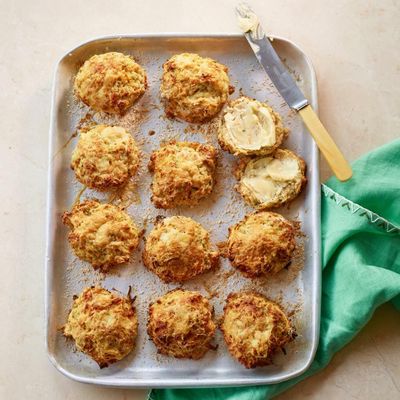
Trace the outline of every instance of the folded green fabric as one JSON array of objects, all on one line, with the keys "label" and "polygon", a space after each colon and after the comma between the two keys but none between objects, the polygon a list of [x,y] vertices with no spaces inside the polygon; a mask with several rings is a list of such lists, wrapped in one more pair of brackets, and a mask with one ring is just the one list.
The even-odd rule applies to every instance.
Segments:
[{"label": "folded green fabric", "polygon": [[400,139],[365,155],[353,164],[353,179],[343,183],[332,177],[322,188],[321,210],[322,260],[323,269],[320,340],[316,356],[311,366],[304,374],[291,380],[273,385],[253,387],[193,389],[175,389],[153,390],[150,395],[151,400],[258,400],[271,398],[325,367],[329,362],[334,354],[350,342],[368,321],[377,307],[391,300],[398,310],[400,309]]}]

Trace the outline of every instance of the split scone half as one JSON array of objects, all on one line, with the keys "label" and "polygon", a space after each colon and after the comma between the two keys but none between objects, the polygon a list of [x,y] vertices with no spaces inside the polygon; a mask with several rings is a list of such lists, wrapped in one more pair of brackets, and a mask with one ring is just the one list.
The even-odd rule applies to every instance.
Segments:
[{"label": "split scone half", "polygon": [[152,191],[152,202],[158,208],[168,209],[183,206],[195,206],[204,198],[211,194],[213,188],[215,183],[215,176],[217,152],[215,148],[209,145],[191,142],[168,142],[152,153],[149,164],[149,170],[154,174],[151,187]]},{"label": "split scone half", "polygon": [[134,348],[138,330],[138,322],[136,312],[131,298],[118,296],[111,292],[101,287],[90,287],[85,289],[82,293],[74,298],[73,304],[66,323],[63,329],[63,334],[68,338],[72,338],[75,342],[76,348],[89,356],[102,368],[106,367],[113,363],[122,359],[128,355]]},{"label": "split scone half", "polygon": [[296,333],[289,320],[279,305],[269,300],[265,296],[253,291],[230,294],[227,299],[221,324],[221,329],[223,333],[225,341],[231,355],[247,368],[254,368],[258,366],[263,366],[271,364],[273,355],[296,337]]},{"label": "split scone half", "polygon": [[277,273],[288,265],[292,258],[296,245],[295,238],[297,230],[293,223],[287,220],[281,215],[276,213],[265,211],[261,211],[248,215],[241,221],[229,229],[229,237],[227,243],[227,255],[232,265],[248,278],[255,278]]},{"label": "split scone half", "polygon": [[227,100],[231,89],[229,85],[228,71],[227,67],[210,58],[202,57],[197,54],[189,53],[183,53],[173,56],[163,64],[163,72],[160,92],[162,100],[164,104],[166,115],[173,118],[177,118],[194,123],[201,123],[209,120],[215,116],[221,109]]},{"label": "split scone half", "polygon": [[216,328],[213,318],[213,309],[208,300],[198,292],[179,289],[175,289],[162,296],[150,305],[147,331],[154,344],[157,348],[159,353],[178,358],[198,359],[202,358],[209,349],[216,348],[210,343],[213,338]]},{"label": "split scone half", "polygon": [[153,272],[161,279],[165,282],[183,282],[212,269],[217,265],[219,257],[219,253],[212,248],[208,231],[191,218],[182,216],[172,216],[172,217],[161,219],[156,222],[155,226],[146,239],[145,248],[143,254],[143,261],[146,267]]},{"label": "split scone half", "polygon": [[139,167],[139,151],[135,141],[131,135],[122,127],[116,126],[97,125],[87,131],[81,131],[77,145],[72,154],[71,163],[71,167],[74,171],[77,179],[87,187],[101,191],[112,189],[120,186],[126,183],[137,171]]},{"label": "split scone half", "polygon": [[275,151],[286,137],[289,130],[283,127],[281,116],[271,108],[268,104],[243,96],[229,103],[222,115],[218,132],[218,139],[221,147],[225,150],[235,155],[243,155],[248,156],[269,154]]},{"label": "split scone half", "polygon": [[99,268],[105,271],[114,266],[128,262],[132,253],[138,246],[141,232],[127,213],[118,207],[111,204],[105,204],[101,203],[96,200],[86,200],[74,206],[70,212],[65,212],[62,217],[63,223],[70,228],[68,239],[75,254],[79,258],[92,264],[93,268]]},{"label": "split scone half", "polygon": [[96,111],[101,111],[114,114],[124,114],[145,91],[147,87],[147,78],[144,69],[130,56],[117,52],[109,52],[102,54],[93,56],[84,63],[77,73],[74,84],[74,91],[77,97],[87,105]]},{"label": "split scone half", "polygon": [[286,149],[277,149],[273,154],[254,158],[246,158],[241,160],[236,171],[236,175],[239,181],[236,188],[248,204],[260,210],[275,208],[281,206],[297,197],[305,185],[306,181],[305,171],[306,167],[304,160],[291,151]]}]

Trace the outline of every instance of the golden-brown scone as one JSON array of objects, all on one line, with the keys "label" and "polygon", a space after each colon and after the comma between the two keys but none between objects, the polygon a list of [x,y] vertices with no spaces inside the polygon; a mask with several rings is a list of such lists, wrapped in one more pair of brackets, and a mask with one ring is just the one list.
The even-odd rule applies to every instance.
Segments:
[{"label": "golden-brown scone", "polygon": [[230,102],[224,111],[220,124],[218,132],[218,139],[221,146],[224,150],[236,155],[264,155],[269,154],[277,149],[288,134],[288,129],[283,127],[280,115],[272,109],[269,105],[242,95],[237,99]]},{"label": "golden-brown scone", "polygon": [[102,204],[95,200],[86,200],[73,207],[72,211],[63,213],[63,223],[71,228],[68,239],[77,257],[92,264],[93,268],[100,268],[106,271],[113,266],[128,262],[131,254],[138,246],[139,242],[140,232],[138,228],[126,212],[111,204]]},{"label": "golden-brown scone", "polygon": [[139,150],[133,138],[123,127],[116,126],[97,125],[90,130],[81,132],[77,145],[72,154],[71,167],[74,171],[77,179],[83,184],[90,188],[102,191],[117,187],[127,182],[129,178],[135,174],[139,166]]},{"label": "golden-brown scone", "polygon": [[154,173],[152,185],[152,201],[157,208],[169,209],[181,206],[194,206],[202,199],[210,194],[214,185],[217,153],[214,147],[206,144],[187,142],[171,142],[164,145],[158,150],[152,153],[149,164],[149,170]]},{"label": "golden-brown scone", "polygon": [[135,309],[130,298],[117,296],[109,291],[100,287],[89,287],[84,289],[80,295],[75,297],[71,310],[68,316],[67,322],[63,328],[63,332],[65,336],[73,339],[78,350],[90,356],[102,368],[122,359],[128,355],[134,348],[138,329],[138,322]]},{"label": "golden-brown scone", "polygon": [[213,347],[210,343],[214,335],[216,329],[216,325],[213,321],[213,309],[207,299],[197,292],[180,289],[175,289],[162,296],[150,305],[147,329],[148,334],[160,353],[166,355],[181,358],[198,359],[202,358],[207,351]]},{"label": "golden-brown scone", "polygon": [[144,69],[131,57],[118,52],[110,52],[93,56],[83,64],[76,76],[74,86],[74,90],[78,98],[93,109],[99,111],[116,114],[124,114],[145,91],[147,87],[147,78]]},{"label": "golden-brown scone", "polygon": [[164,102],[166,114],[171,117],[183,119],[188,122],[199,123],[209,120],[217,114],[227,100],[230,90],[228,74],[228,68],[212,59],[199,56],[200,55],[189,53],[182,53],[172,57],[163,64],[163,72],[161,88],[160,92],[162,101]]},{"label": "golden-brown scone", "polygon": [[295,331],[286,315],[278,305],[257,292],[250,291],[231,294],[228,296],[221,325],[221,329],[225,340],[231,355],[247,368],[253,368],[260,366],[268,365],[272,363],[272,357],[276,351],[282,348],[296,337]]},{"label": "golden-brown scone", "polygon": [[210,235],[200,224],[190,218],[182,216],[173,216],[158,221],[146,240],[145,248],[143,254],[143,261],[146,267],[153,272],[165,282],[184,282],[213,268],[217,265],[219,256],[218,252],[213,250],[210,241]]},{"label": "golden-brown scone", "polygon": [[296,198],[304,187],[306,182],[305,171],[306,166],[304,160],[291,151],[286,149],[277,149],[274,153],[268,156],[264,156],[244,159],[240,161],[237,171],[237,175],[239,182],[236,188],[248,204],[258,209],[269,209],[278,207]]},{"label": "golden-brown scone", "polygon": [[281,215],[276,213],[265,211],[261,211],[248,215],[241,221],[229,229],[229,236],[227,244],[227,255],[232,265],[247,277],[252,278],[276,273],[289,264],[296,246],[295,241],[296,230],[295,226]]}]

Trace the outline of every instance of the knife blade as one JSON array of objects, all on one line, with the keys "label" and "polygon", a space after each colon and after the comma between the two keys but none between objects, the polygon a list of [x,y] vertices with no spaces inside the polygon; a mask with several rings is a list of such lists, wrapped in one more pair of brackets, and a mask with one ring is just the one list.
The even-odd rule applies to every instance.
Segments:
[{"label": "knife blade", "polygon": [[237,6],[236,10],[239,18],[239,25],[242,23],[244,34],[257,59],[289,106],[297,111],[308,105],[308,101],[296,84],[289,72],[285,67],[273,47],[269,39],[265,34],[254,12],[246,4],[242,3]]},{"label": "knife blade", "polygon": [[289,106],[298,112],[335,175],[342,181],[348,180],[352,175],[351,167],[325,128],[301,91],[279,57],[261,26],[258,18],[248,5],[244,3],[240,3],[236,8],[239,21],[239,25],[245,36],[257,59],[275,86]]}]

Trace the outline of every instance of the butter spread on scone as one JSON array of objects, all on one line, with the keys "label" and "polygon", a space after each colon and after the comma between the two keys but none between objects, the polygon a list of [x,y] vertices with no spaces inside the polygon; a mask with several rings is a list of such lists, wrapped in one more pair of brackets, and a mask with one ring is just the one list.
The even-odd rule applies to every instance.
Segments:
[{"label": "butter spread on scone", "polygon": [[306,182],[305,171],[305,161],[290,150],[277,149],[272,155],[241,160],[237,172],[237,176],[239,179],[239,184],[235,187],[242,195],[247,203],[259,209],[268,209],[278,207],[294,199],[300,193]]},{"label": "butter spread on scone", "polygon": [[222,148],[236,155],[262,155],[272,153],[282,142],[287,135],[288,130],[283,127],[280,115],[273,110],[268,104],[243,96],[229,103],[222,116],[218,134],[219,142]]}]

